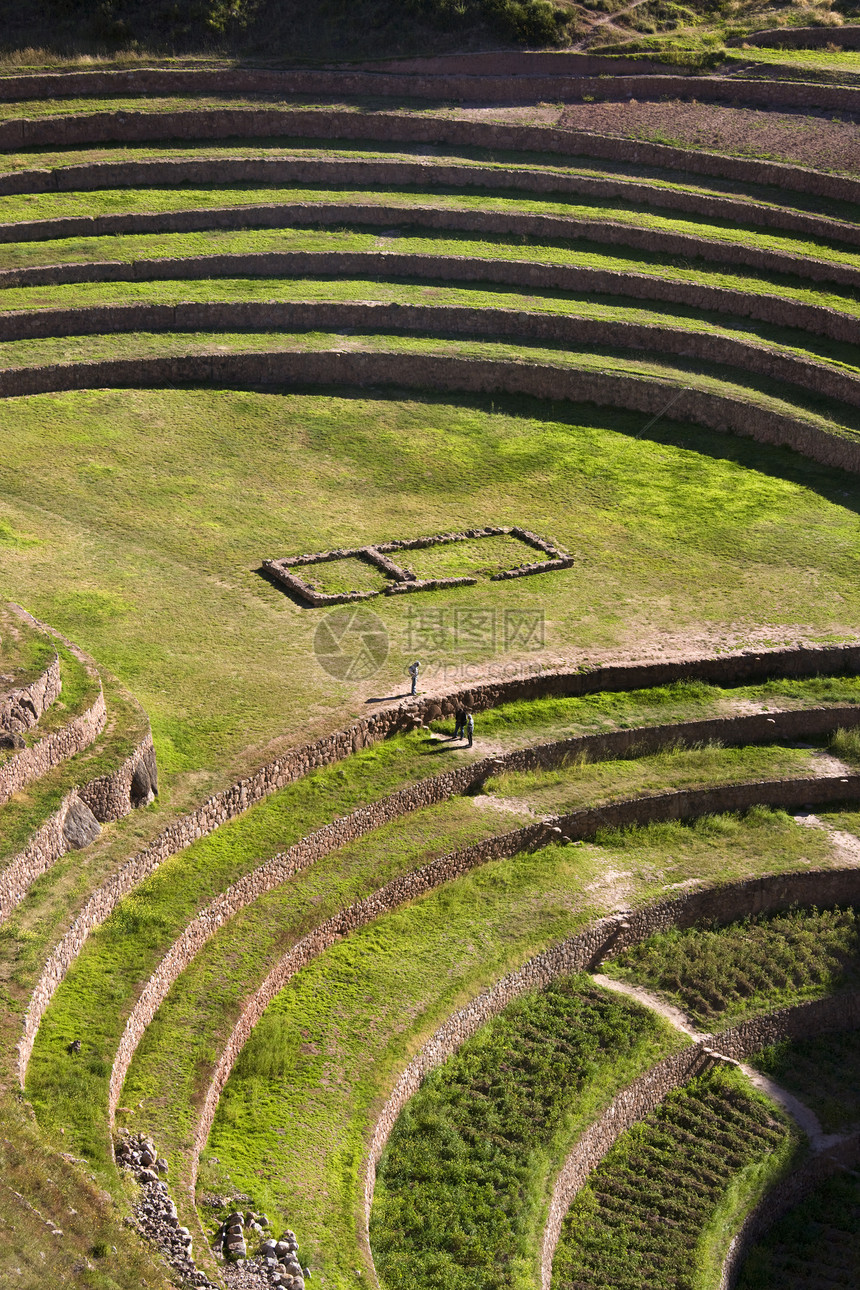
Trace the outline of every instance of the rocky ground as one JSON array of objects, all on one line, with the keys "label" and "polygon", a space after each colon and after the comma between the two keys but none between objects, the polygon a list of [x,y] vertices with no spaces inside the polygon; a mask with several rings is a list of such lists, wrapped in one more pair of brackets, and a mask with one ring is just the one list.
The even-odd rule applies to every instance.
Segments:
[{"label": "rocky ground", "polygon": [[[179,1224],[176,1207],[170,1196],[165,1177],[168,1171],[167,1162],[160,1158],[152,1140],[145,1135],[124,1134],[118,1140],[115,1150],[117,1164],[132,1173],[141,1188],[140,1198],[134,1209],[136,1226],[143,1236],[161,1251],[174,1274],[186,1285],[211,1290],[218,1290],[206,1274],[196,1266],[193,1256],[193,1239],[189,1230]],[[276,1240],[266,1216],[233,1209],[219,1227],[213,1243],[215,1256],[225,1260],[224,1278],[232,1290],[305,1290],[305,1281],[311,1279],[310,1269],[300,1264],[296,1234],[288,1229]]]}]

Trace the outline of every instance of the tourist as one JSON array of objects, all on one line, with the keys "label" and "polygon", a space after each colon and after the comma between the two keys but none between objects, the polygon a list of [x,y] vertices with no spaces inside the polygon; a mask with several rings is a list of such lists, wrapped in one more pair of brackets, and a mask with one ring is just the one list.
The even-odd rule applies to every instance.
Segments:
[{"label": "tourist", "polygon": [[454,741],[465,736],[466,725],[466,712],[463,707],[458,707],[455,712],[455,728],[453,736]]},{"label": "tourist", "polygon": [[415,697],[417,690],[417,681],[420,668],[420,661],[417,660],[409,666],[408,671],[411,678],[411,695]]},{"label": "tourist", "polygon": [[468,747],[472,747],[473,743],[474,723],[473,715],[469,712],[466,717],[466,726],[468,742]]}]

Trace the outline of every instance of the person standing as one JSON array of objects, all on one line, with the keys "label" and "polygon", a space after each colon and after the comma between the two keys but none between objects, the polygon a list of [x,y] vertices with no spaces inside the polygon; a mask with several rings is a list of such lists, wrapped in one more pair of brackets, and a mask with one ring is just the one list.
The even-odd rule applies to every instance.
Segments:
[{"label": "person standing", "polygon": [[458,707],[455,712],[455,729],[453,739],[456,740],[464,737],[466,726],[466,712],[462,707]]},{"label": "person standing", "polygon": [[420,661],[416,660],[409,666],[408,671],[411,678],[411,695],[415,697],[417,690],[417,681],[420,668]]},{"label": "person standing", "polygon": [[466,716],[466,729],[468,742],[467,746],[471,748],[473,744],[474,722],[473,716],[470,711]]}]

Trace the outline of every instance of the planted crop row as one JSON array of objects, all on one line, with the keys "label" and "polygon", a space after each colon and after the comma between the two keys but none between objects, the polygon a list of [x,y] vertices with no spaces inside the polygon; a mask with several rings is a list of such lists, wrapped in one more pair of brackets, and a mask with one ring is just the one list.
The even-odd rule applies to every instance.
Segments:
[{"label": "planted crop row", "polygon": [[578,1194],[565,1220],[553,1267],[552,1290],[693,1290],[702,1277],[717,1273],[726,1238],[712,1246],[718,1220],[740,1215],[786,1167],[796,1149],[796,1137],[772,1105],[753,1093],[741,1075],[719,1069],[670,1094],[657,1110],[619,1139]]},{"label": "planted crop row", "polygon": [[738,1290],[770,1290],[777,1286],[782,1290],[853,1290],[860,1278],[860,1181],[854,1173],[846,1171],[825,1182],[807,1199],[791,1211],[772,1228],[753,1249],[743,1267],[738,1282]]},{"label": "planted crop row", "polygon": [[748,920],[725,927],[701,928],[665,933],[628,950],[607,964],[606,971],[620,979],[644,984],[680,1007],[702,1028],[723,1028],[755,1012],[829,994],[836,989],[855,987],[860,979],[860,924],[854,908],[815,911],[800,910],[771,917],[753,916]]},{"label": "planted crop row", "polygon": [[618,1083],[617,1065],[629,1071],[644,1048],[654,1057],[661,1043],[670,1048],[657,1019],[635,1005],[617,1001],[579,977],[567,977],[513,1003],[426,1080],[398,1120],[378,1168],[370,1237],[377,1269],[387,1290],[410,1287],[491,1290],[532,1282],[534,1253],[548,1178],[583,1119],[583,1108],[596,1109]]}]

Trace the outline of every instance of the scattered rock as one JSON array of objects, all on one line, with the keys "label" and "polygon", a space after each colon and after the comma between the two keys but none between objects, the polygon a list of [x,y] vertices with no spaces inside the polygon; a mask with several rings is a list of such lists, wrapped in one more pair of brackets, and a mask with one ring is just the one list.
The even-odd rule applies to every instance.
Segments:
[{"label": "scattered rock", "polygon": [[150,1166],[163,1164],[153,1143],[144,1135],[133,1135],[121,1132],[115,1147],[115,1154],[118,1165],[130,1171],[141,1185],[140,1199],[134,1208],[134,1222],[141,1234],[161,1251],[167,1260],[173,1273],[188,1286],[200,1287],[204,1290],[215,1290],[213,1284],[202,1270],[196,1267],[192,1255],[193,1238],[189,1229],[178,1224],[176,1207],[169,1195],[166,1184]]}]

